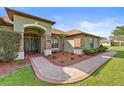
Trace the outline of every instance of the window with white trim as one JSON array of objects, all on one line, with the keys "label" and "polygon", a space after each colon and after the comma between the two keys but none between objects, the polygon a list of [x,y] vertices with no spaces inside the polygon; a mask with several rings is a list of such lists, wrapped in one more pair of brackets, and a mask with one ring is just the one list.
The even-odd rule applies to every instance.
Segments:
[{"label": "window with white trim", "polygon": [[59,41],[57,37],[52,37],[52,48],[59,48]]}]

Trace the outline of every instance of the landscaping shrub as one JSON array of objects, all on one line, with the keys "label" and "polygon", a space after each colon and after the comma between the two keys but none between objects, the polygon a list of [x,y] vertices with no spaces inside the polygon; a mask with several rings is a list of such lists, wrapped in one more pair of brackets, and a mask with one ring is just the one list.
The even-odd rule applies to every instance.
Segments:
[{"label": "landscaping shrub", "polygon": [[81,55],[78,55],[78,57],[81,57]]},{"label": "landscaping shrub", "polygon": [[65,62],[62,60],[59,62],[63,64]]},{"label": "landscaping shrub", "polygon": [[17,57],[17,54],[19,50],[21,35],[20,34],[16,32],[6,31],[0,31],[0,55],[2,59],[0,59],[1,61],[6,62],[12,60]]},{"label": "landscaping shrub", "polygon": [[71,53],[71,55],[74,55],[74,53]]},{"label": "landscaping shrub", "polygon": [[95,51],[91,49],[85,49],[84,48],[83,53],[87,55],[91,55],[95,53]]},{"label": "landscaping shrub", "polygon": [[84,49],[83,52],[83,53],[87,55],[91,55],[95,53],[107,51],[106,50],[109,48],[101,46],[97,48],[88,49]]},{"label": "landscaping shrub", "polygon": [[22,64],[23,62],[23,60],[16,60],[17,65],[18,64]]},{"label": "landscaping shrub", "polygon": [[71,57],[71,60],[74,60],[74,57]]},{"label": "landscaping shrub", "polygon": [[103,52],[107,50],[109,48],[105,47],[101,46],[103,47],[100,47],[96,48],[96,51],[99,52]]},{"label": "landscaping shrub", "polygon": [[57,59],[57,57],[56,56],[52,56],[53,59]]}]

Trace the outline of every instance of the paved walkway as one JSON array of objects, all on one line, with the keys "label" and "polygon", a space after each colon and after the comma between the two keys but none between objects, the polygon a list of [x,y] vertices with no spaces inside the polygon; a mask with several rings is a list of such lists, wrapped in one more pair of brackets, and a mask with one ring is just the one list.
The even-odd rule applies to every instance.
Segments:
[{"label": "paved walkway", "polygon": [[94,72],[102,65],[106,62],[113,56],[118,52],[112,51],[108,51],[110,52],[103,53],[99,55],[93,57],[89,59],[73,65],[62,67],[63,66],[58,66],[53,64],[43,57],[35,57],[31,59],[32,66],[34,70],[37,77],[41,80],[51,83],[56,83],[61,84],[68,83],[72,83],[82,80],[86,78],[92,74]]}]

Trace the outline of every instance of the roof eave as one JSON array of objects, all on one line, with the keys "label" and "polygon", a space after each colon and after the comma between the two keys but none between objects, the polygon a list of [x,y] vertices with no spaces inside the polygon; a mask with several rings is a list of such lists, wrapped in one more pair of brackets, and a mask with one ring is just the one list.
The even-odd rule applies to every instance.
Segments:
[{"label": "roof eave", "polygon": [[71,36],[80,35],[84,35],[84,34],[89,36],[96,37],[101,39],[102,37],[89,34],[82,33],[78,33],[76,34],[68,35],[67,37]]},{"label": "roof eave", "polygon": [[5,7],[5,8],[10,19],[13,21],[13,15],[15,14],[16,15],[20,15],[26,17],[27,17],[38,20],[46,22],[52,24],[52,25],[56,23],[56,22],[45,19],[35,16],[25,13],[18,11]]}]

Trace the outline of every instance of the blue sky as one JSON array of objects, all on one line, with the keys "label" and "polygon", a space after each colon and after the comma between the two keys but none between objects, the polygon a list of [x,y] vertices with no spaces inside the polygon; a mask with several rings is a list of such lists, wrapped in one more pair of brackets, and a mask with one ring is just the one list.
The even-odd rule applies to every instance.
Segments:
[{"label": "blue sky", "polygon": [[[97,35],[101,36],[106,37],[110,36],[112,31],[114,30],[116,26],[120,26],[124,24],[124,8],[91,8],[70,8],[72,7],[68,8],[46,8],[42,7],[38,8],[34,7],[36,8],[26,7],[28,8],[20,7],[18,8],[12,8],[16,10],[17,10],[34,15],[39,16],[39,17],[44,18],[55,21],[57,23],[52,27],[62,30],[67,31],[73,29],[78,29],[84,32],[86,32]],[[5,10],[4,8],[0,8],[0,16],[5,16],[7,15]]]}]

